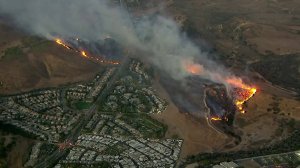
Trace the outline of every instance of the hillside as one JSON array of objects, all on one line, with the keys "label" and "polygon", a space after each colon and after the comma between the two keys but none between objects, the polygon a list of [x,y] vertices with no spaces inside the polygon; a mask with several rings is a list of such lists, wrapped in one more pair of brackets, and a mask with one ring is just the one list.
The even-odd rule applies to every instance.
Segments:
[{"label": "hillside", "polygon": [[24,35],[9,27],[2,24],[0,26],[0,81],[0,94],[8,94],[33,89],[48,87],[53,87],[64,84],[71,83],[88,79],[92,77],[104,67],[92,62],[84,58],[79,54],[66,49],[58,45],[54,42],[34,37]]},{"label": "hillside", "polygon": [[219,54],[219,59],[229,67],[245,72],[249,70],[255,71],[274,84],[295,91],[300,92],[300,71],[299,67],[300,63],[300,49],[298,45],[300,42],[300,2],[296,0],[290,0],[286,1],[280,0],[262,0],[258,1],[248,0],[241,1],[237,0],[200,0],[188,0],[186,1],[174,0],[174,3],[168,9],[171,14],[177,18],[184,18],[184,25],[183,27],[194,40],[200,43],[203,39]]}]

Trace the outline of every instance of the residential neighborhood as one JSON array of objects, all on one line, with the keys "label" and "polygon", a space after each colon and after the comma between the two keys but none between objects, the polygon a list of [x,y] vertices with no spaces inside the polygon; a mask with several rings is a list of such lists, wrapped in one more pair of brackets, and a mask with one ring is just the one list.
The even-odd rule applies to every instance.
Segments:
[{"label": "residential neighborhood", "polygon": [[[16,128],[23,134],[29,137],[36,139],[36,143],[32,147],[24,167],[31,167],[63,167],[74,166],[76,167],[94,165],[107,165],[115,167],[175,167],[180,154],[181,147],[183,141],[179,139],[165,139],[164,137],[167,127],[163,124],[151,118],[150,114],[155,113],[159,114],[165,110],[167,106],[166,101],[160,98],[151,86],[151,76],[147,73],[147,69],[143,64],[136,60],[132,60],[121,67],[110,67],[98,73],[92,80],[85,82],[81,82],[56,88],[41,89],[14,95],[7,95],[0,98],[0,122],[6,126]],[[52,154],[48,156],[44,156],[45,149]]]},{"label": "residential neighborhood", "polygon": [[19,95],[1,98],[1,111],[0,118],[3,123],[17,127],[29,134],[35,136],[39,139],[44,140],[50,142],[58,142],[62,137],[70,132],[80,116],[80,115],[73,110],[64,107],[64,105],[60,102],[62,102],[60,94],[61,94],[60,90],[53,89],[49,90],[36,91]]},{"label": "residential neighborhood", "polygon": [[80,136],[76,142],[75,147],[73,147],[68,155],[65,159],[60,161],[55,167],[62,167],[62,165],[72,164],[77,163],[84,163],[88,165],[92,165],[101,162],[105,161],[110,163],[114,167],[174,167],[175,163],[179,156],[180,150],[182,144],[182,140],[176,140],[168,139],[161,141],[157,140],[141,139],[133,139],[126,137],[118,137],[106,135],[92,135],[86,134]]}]

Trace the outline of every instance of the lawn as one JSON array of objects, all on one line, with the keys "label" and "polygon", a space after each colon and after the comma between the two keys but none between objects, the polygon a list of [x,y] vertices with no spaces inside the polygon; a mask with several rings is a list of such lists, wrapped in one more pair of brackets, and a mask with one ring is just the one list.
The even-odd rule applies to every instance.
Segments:
[{"label": "lawn", "polygon": [[91,107],[92,103],[81,101],[77,102],[74,104],[74,105],[77,110],[82,110],[87,109]]},{"label": "lawn", "polygon": [[136,129],[145,137],[148,138],[163,138],[167,129],[167,126],[153,119],[149,116],[146,114],[126,114],[121,117],[121,121],[122,120]]}]

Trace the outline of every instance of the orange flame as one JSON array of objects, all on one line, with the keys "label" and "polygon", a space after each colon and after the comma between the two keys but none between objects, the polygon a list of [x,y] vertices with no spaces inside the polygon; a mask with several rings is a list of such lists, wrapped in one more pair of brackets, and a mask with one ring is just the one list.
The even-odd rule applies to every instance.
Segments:
[{"label": "orange flame", "polygon": [[81,51],[81,55],[85,57],[88,57],[85,51]]},{"label": "orange flame", "polygon": [[186,71],[192,74],[197,75],[199,75],[204,72],[202,71],[204,70],[202,66],[203,65],[193,63],[188,61],[185,61],[183,65]]},{"label": "orange flame", "polygon": [[243,107],[244,103],[254,96],[254,95],[257,91],[257,89],[246,84],[240,78],[232,77],[234,78],[229,78],[225,81],[229,84],[241,90],[237,91],[237,95],[234,102],[237,108],[241,113],[245,113],[246,112],[244,108]]},{"label": "orange flame", "polygon": [[[81,51],[74,48],[69,47],[69,46],[62,41],[62,40],[57,38],[57,39],[54,41],[58,44],[68,49],[81,54],[84,57],[90,59],[99,63],[103,63],[108,64],[117,65],[121,64],[119,62],[113,61],[97,58],[98,57],[89,56],[86,51]],[[74,39],[78,41],[80,39],[78,38]]]},{"label": "orange flame", "polygon": [[63,43],[61,39],[56,39],[56,43],[68,49],[72,49],[70,47]]},{"label": "orange flame", "polygon": [[256,88],[250,88],[249,90],[245,90],[244,95],[243,95],[241,100],[237,99],[235,102],[235,104],[238,109],[241,113],[245,113],[246,112],[243,107],[243,104],[251,98],[253,97],[257,90]]},{"label": "orange flame", "polygon": [[211,120],[216,121],[221,121],[222,119],[218,117],[211,117]]},{"label": "orange flame", "polygon": [[[241,113],[245,113],[246,112],[243,107],[244,103],[254,96],[257,90],[256,88],[248,85],[243,82],[241,78],[235,77],[234,76],[228,77],[227,78],[215,73],[214,76],[215,74],[216,79],[220,80],[221,81],[225,81],[226,83],[239,90],[238,94],[235,98],[234,103],[237,108]],[[202,65],[194,63],[190,61],[184,61],[183,64],[184,69],[188,72],[195,75],[200,75],[205,73],[205,70]],[[218,119],[216,118],[212,118],[212,120]]]}]

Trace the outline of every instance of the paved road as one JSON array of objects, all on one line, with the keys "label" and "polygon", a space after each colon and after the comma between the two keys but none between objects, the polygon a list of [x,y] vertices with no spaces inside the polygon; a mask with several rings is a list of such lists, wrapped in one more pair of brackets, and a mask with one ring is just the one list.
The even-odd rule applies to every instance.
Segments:
[{"label": "paved road", "polygon": [[[89,122],[91,118],[97,111],[98,104],[103,101],[106,97],[106,95],[110,92],[111,88],[116,80],[119,79],[119,74],[125,70],[128,66],[129,62],[128,59],[125,59],[121,66],[117,68],[110,80],[106,83],[106,87],[103,89],[95,102],[88,110],[83,113],[82,119],[80,119],[77,125],[71,132],[66,139],[70,141],[74,144],[80,134],[81,129]],[[67,154],[67,150],[62,151],[56,150],[50,155],[44,159],[44,161],[37,164],[33,167],[40,168],[48,168],[53,167],[54,164]]]},{"label": "paved road", "polygon": [[[75,142],[77,138],[80,134],[81,129],[83,128],[92,116],[97,110],[96,109],[97,107],[95,103],[88,111],[84,113],[83,118],[84,119],[80,119],[78,124],[77,125],[71,132],[66,139],[67,140],[71,141],[73,143]],[[60,159],[67,154],[67,152],[66,150],[60,151],[58,148],[57,150],[52,153],[52,154],[45,158],[43,162],[41,162],[34,166],[37,168],[44,168],[53,167],[54,162],[55,163]]]},{"label": "paved road", "polygon": [[220,129],[214,126],[214,125],[211,120],[211,110],[208,106],[206,102],[207,92],[206,94],[207,90],[206,88],[204,91],[204,96],[203,100],[204,104],[207,109],[207,111],[205,115],[208,126],[210,127],[217,132],[224,135],[225,136],[227,135]]},{"label": "paved road", "polygon": [[236,161],[243,161],[253,159],[251,160],[256,159],[270,157],[278,156],[292,154],[296,154],[294,153],[298,151],[292,151],[294,152],[290,152],[275,154],[265,155],[252,157],[246,158],[235,160]]}]

